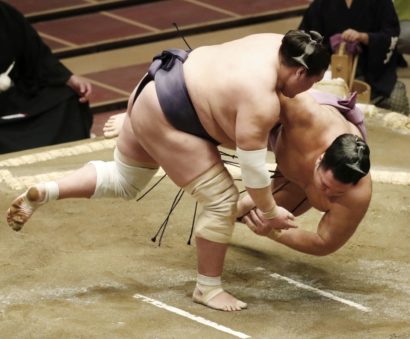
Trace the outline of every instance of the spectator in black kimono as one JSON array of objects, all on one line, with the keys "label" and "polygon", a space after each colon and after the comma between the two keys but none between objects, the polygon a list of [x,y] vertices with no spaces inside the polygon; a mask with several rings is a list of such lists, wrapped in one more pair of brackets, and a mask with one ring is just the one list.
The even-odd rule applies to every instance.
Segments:
[{"label": "spectator in black kimono", "polygon": [[324,36],[324,42],[330,47],[329,39],[336,34],[341,34],[344,40],[350,42],[360,42],[362,52],[359,57],[356,78],[362,79],[368,83],[371,87],[373,103],[381,107],[405,114],[409,114],[409,105],[405,85],[397,79],[397,54],[396,47],[400,30],[399,21],[392,0],[314,0],[305,13],[299,28],[307,31],[316,30]]},{"label": "spectator in black kimono", "polygon": [[89,109],[88,98],[91,92],[91,84],[84,79],[71,73],[51,52],[47,46],[21,13],[7,3],[0,1],[0,119],[0,153],[5,153],[82,139],[90,137],[90,130],[92,123],[92,116]]}]

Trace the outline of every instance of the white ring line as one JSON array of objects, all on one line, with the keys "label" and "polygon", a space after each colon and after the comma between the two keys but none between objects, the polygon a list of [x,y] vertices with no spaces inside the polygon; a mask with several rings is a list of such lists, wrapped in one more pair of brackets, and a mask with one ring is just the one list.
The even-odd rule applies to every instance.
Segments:
[{"label": "white ring line", "polygon": [[197,322],[215,329],[232,335],[239,338],[250,338],[250,336],[241,332],[236,331],[224,326],[211,321],[199,316],[194,315],[188,312],[178,308],[171,306],[159,301],[145,296],[140,294],[135,294],[133,297],[142,301],[150,304],[156,307],[161,308],[176,314]]},{"label": "white ring line", "polygon": [[[0,183],[3,181],[13,189],[18,190],[27,187],[27,181],[31,185],[33,181],[36,183],[37,177],[33,176],[24,177],[25,183],[21,183],[18,177],[14,177],[8,169],[2,170],[1,169],[5,167],[15,167],[28,164],[32,164],[64,157],[90,153],[107,149],[113,149],[116,144],[116,139],[91,140],[91,142],[73,146],[69,146],[58,149],[54,149],[7,159],[0,162]],[[371,169],[372,180],[375,182],[399,185],[410,185],[410,173],[402,170],[391,170],[378,167]],[[229,172],[235,177],[241,178],[240,168],[230,165],[226,165]],[[276,163],[269,163],[268,165],[269,169],[274,169]],[[7,172],[7,178],[4,178],[1,172]]]},{"label": "white ring line", "polygon": [[43,151],[41,151],[10,158],[0,161],[0,167],[17,167],[22,165],[33,164],[37,163],[56,159],[64,157],[74,156],[91,153],[108,149],[114,149],[116,143],[116,139],[104,139],[102,140],[92,140],[89,142],[82,144]]},{"label": "white ring line", "polygon": [[[79,294],[85,293],[91,289],[98,287],[116,288],[121,289],[125,287],[121,284],[113,283],[100,283],[100,284],[78,287],[60,287],[49,289],[34,288],[22,291],[22,293],[16,292],[4,295],[0,295],[0,312],[6,307],[10,305],[27,304],[44,300],[48,300],[63,299],[68,300]],[[135,294],[133,298],[141,300],[157,307],[162,308],[179,315],[226,333],[230,334],[239,338],[250,338],[250,336],[234,330],[201,317],[193,315],[185,311],[172,306],[167,305],[159,301],[140,294]]]},{"label": "white ring line", "polygon": [[304,284],[282,275],[275,273],[269,275],[272,276],[270,277],[277,279],[284,280],[291,284],[303,289],[311,291],[325,297],[342,303],[360,310],[364,312],[371,312],[371,308],[362,305],[347,299],[342,298],[332,294],[332,293],[320,290],[320,289]]},{"label": "white ring line", "polygon": [[[0,165],[0,183],[5,182],[12,190],[21,190],[43,181],[55,180],[68,174],[75,170],[56,172],[51,172],[28,176],[15,177],[8,169],[1,169]],[[374,182],[397,185],[410,185],[410,173],[384,170],[372,170],[372,181]],[[228,170],[234,178],[240,178],[241,176],[240,169],[234,166],[226,165]],[[162,176],[166,173],[162,169],[154,176]]]},{"label": "white ring line", "polygon": [[[72,146],[63,147],[59,149],[54,149],[15,157],[0,161],[0,168],[5,167],[15,167],[28,164],[32,164],[45,161],[52,160],[62,157],[72,156],[91,153],[97,151],[109,149],[114,149],[116,143],[116,139],[105,139],[101,140],[92,140],[88,143]],[[384,182],[391,180],[393,175],[393,181],[399,181],[394,183],[408,185],[410,184],[410,172],[406,172],[401,169],[392,170],[388,168],[378,167],[376,166],[371,169],[372,176],[375,176],[375,181]],[[226,165],[231,174],[240,176],[240,170],[238,167],[230,165]],[[273,170],[277,164],[274,163],[267,163],[268,167]],[[394,180],[396,176],[400,180]]]}]

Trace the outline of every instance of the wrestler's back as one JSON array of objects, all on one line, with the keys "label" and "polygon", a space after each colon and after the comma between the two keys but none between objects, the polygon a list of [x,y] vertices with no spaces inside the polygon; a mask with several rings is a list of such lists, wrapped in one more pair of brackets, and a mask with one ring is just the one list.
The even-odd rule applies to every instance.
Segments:
[{"label": "wrestler's back", "polygon": [[295,96],[293,100],[281,96],[281,120],[283,124],[282,131],[278,138],[275,151],[276,159],[283,174],[289,179],[303,187],[309,184],[312,179],[312,174],[317,160],[320,156],[327,149],[337,136],[346,133],[350,133],[361,136],[360,132],[357,127],[345,119],[337,109],[331,106],[318,104],[316,100],[307,92]]},{"label": "wrestler's back", "polygon": [[[187,88],[194,106],[203,125],[209,134],[222,143],[228,145],[234,145],[235,139],[235,128],[236,114],[240,106],[244,104],[249,105],[257,111],[262,103],[268,101],[270,96],[276,96],[275,90],[277,75],[275,66],[278,61],[278,52],[283,35],[271,34],[257,34],[219,45],[201,47],[192,51],[184,66],[185,77]],[[261,108],[266,110],[266,106]],[[254,113],[250,110],[249,114]]]},{"label": "wrestler's back", "polygon": [[315,182],[315,169],[320,157],[332,143],[337,136],[346,133],[350,133],[361,136],[358,128],[344,118],[338,110],[331,106],[318,104],[316,100],[307,92],[296,96],[292,101],[281,96],[281,120],[283,125],[282,132],[278,137],[276,145],[276,159],[280,170],[285,177],[303,189],[311,205],[320,211],[328,211],[334,203],[348,205],[354,202],[370,199],[371,191],[371,180],[370,175],[363,179],[344,195],[339,198],[328,198]]}]

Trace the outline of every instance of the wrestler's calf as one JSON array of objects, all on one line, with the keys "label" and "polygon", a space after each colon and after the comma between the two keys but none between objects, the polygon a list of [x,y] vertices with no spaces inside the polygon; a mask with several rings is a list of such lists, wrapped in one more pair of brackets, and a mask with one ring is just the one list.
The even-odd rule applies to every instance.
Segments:
[{"label": "wrestler's calf", "polygon": [[[219,163],[184,187],[184,190],[191,194],[202,206],[202,210],[196,223],[195,232],[196,237],[204,239],[213,242],[227,244],[231,237],[233,231],[239,194],[237,189],[231,176],[224,166]],[[238,311],[247,307],[247,304],[237,299],[222,289],[221,276],[214,277],[206,276],[198,273],[196,285],[193,294],[193,300],[214,309],[226,311]]]}]

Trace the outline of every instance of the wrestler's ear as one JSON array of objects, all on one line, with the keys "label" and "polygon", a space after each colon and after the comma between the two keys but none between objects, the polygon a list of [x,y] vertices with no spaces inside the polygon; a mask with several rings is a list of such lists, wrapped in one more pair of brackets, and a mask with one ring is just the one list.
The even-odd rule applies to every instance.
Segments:
[{"label": "wrestler's ear", "polygon": [[296,69],[296,77],[299,79],[303,77],[304,75],[306,78],[307,74],[307,71],[305,67],[301,66]]},{"label": "wrestler's ear", "polygon": [[316,161],[316,166],[319,166],[324,156],[324,153],[322,153],[318,158]]}]

